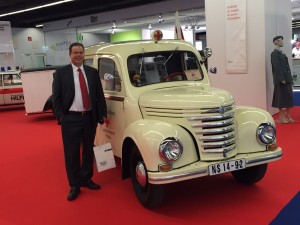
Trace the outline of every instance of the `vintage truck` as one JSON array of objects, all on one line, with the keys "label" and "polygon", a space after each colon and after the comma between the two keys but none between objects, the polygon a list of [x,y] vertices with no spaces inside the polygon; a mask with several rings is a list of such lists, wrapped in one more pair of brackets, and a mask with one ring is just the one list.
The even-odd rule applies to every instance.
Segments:
[{"label": "vintage truck", "polygon": [[253,184],[261,180],[265,175],[268,163],[282,158],[282,150],[276,143],[276,129],[272,116],[267,112],[261,109],[253,107],[237,106],[232,95],[226,91],[212,87],[204,64],[205,60],[192,45],[182,40],[161,40],[162,32],[156,31],[153,36],[153,40],[136,41],[111,44],[100,44],[85,48],[85,63],[98,69],[105,94],[108,110],[108,122],[100,127],[97,132],[98,144],[110,142],[115,156],[121,158],[122,178],[131,178],[136,195],[141,204],[147,208],[157,207],[162,203],[166,189],[164,184],[230,172],[237,181],[246,184]]},{"label": "vintage truck", "polygon": [[1,71],[0,74],[0,105],[7,105],[24,104],[24,98],[22,84],[20,73],[20,71],[16,70],[18,71]]}]

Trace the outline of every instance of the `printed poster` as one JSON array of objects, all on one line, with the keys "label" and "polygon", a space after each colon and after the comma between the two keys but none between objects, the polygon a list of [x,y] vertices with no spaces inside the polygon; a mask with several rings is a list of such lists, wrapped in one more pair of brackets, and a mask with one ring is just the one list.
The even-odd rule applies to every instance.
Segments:
[{"label": "printed poster", "polygon": [[247,57],[246,34],[246,0],[226,0],[226,16],[225,20],[226,36],[226,72],[229,74],[234,74],[247,73]]}]

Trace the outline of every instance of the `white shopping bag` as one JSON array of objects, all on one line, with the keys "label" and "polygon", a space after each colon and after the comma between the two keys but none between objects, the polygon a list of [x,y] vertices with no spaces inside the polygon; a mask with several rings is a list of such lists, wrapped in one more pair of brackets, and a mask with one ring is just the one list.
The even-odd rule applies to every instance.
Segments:
[{"label": "white shopping bag", "polygon": [[98,172],[99,172],[112,168],[116,167],[115,161],[113,153],[111,144],[109,143],[101,145],[99,145],[94,147],[94,153],[97,165],[97,168]]}]

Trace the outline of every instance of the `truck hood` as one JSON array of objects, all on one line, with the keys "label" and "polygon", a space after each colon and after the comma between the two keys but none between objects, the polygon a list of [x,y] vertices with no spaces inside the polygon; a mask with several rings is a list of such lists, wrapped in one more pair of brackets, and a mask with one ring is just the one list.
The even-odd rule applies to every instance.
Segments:
[{"label": "truck hood", "polygon": [[152,90],[145,93],[141,95],[139,101],[140,107],[166,108],[172,108],[185,109],[199,107],[217,107],[229,104],[233,104],[234,100],[232,96],[229,92],[222,90],[213,88],[209,88],[200,86],[192,86],[194,87],[186,86],[180,87],[173,87],[169,88]]}]

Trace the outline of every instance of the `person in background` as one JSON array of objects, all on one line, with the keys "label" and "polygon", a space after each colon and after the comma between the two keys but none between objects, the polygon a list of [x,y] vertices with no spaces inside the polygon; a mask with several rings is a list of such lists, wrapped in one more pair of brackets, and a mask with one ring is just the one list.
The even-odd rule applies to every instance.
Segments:
[{"label": "person in background", "polygon": [[300,58],[300,42],[298,41],[296,41],[295,46],[292,50],[292,54],[293,58]]},{"label": "person in background", "polygon": [[280,48],[283,47],[283,36],[277,36],[273,38],[273,43],[275,47],[274,51],[271,54],[272,73],[273,77],[274,90],[273,94],[272,107],[279,109],[279,119],[274,122],[281,123],[288,123],[295,122],[290,115],[290,109],[293,105],[293,91],[292,89],[293,81],[291,73],[287,56],[283,53]]},{"label": "person in background", "polygon": [[65,164],[68,180],[70,187],[70,191],[67,197],[69,201],[75,200],[78,196],[80,192],[80,188],[84,187],[95,190],[100,189],[100,186],[92,181],[94,156],[93,148],[97,123],[103,124],[104,119],[107,115],[107,111],[105,99],[99,76],[97,70],[89,66],[83,65],[84,57],[84,46],[80,43],[75,42],[70,45],[69,50],[69,54],[71,63],[56,70],[54,76],[52,87],[52,100],[54,113],[61,127],[62,137],[64,150]]}]

